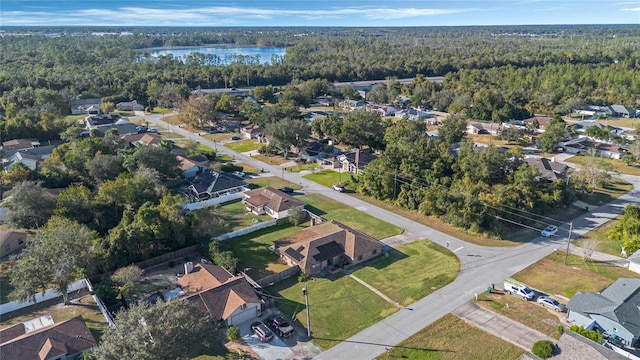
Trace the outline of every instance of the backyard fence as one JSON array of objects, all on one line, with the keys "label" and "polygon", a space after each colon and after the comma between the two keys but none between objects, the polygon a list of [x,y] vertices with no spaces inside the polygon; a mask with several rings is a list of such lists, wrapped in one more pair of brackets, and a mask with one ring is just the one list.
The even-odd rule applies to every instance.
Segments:
[{"label": "backyard fence", "polygon": [[277,219],[270,220],[260,223],[238,230],[231,232],[212,238],[212,240],[219,241],[225,240],[244,235],[261,229],[273,226],[277,224]]},{"label": "backyard fence", "polygon": [[294,266],[280,272],[255,281],[258,284],[263,288],[271,285],[290,277],[296,275],[300,272],[300,268],[298,266]]},{"label": "backyard fence", "polygon": [[[8,313],[14,311],[34,305],[34,304],[53,299],[60,297],[62,295],[55,289],[50,289],[40,293],[35,294],[35,300],[33,301],[20,302],[16,301],[0,304],[0,316]],[[75,282],[69,285],[67,289],[67,293],[69,293],[80,290],[87,287],[87,283],[84,278]]]},{"label": "backyard fence", "polygon": [[168,253],[149,259],[136,263],[135,265],[142,269],[144,269],[165,263],[173,260],[182,259],[186,256],[200,251],[200,245],[194,245],[184,248]]},{"label": "backyard fence", "polygon": [[101,312],[111,327],[115,327],[115,322],[111,314],[106,307],[102,300],[94,293],[93,292],[93,287],[89,279],[84,279],[86,282],[87,287],[89,290],[94,300],[98,306]]},{"label": "backyard fence", "polygon": [[215,205],[235,200],[244,198],[244,192],[238,192],[236,193],[230,193],[226,195],[215,198],[202,201],[185,204],[183,206],[184,210],[191,211],[206,208]]}]

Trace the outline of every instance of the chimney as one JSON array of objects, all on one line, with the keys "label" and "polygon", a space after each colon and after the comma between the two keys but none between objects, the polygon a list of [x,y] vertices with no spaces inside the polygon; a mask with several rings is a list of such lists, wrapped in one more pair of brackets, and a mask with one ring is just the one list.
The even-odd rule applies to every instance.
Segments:
[{"label": "chimney", "polygon": [[193,262],[189,262],[191,261],[184,263],[184,273],[185,275],[188,274],[193,271]]}]

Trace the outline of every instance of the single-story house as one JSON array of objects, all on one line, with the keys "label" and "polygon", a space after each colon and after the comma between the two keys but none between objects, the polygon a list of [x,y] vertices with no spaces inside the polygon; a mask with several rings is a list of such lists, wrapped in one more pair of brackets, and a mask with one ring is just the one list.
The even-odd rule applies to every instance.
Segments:
[{"label": "single-story house", "polygon": [[199,173],[203,171],[206,167],[209,161],[207,157],[203,155],[188,157],[177,155],[176,158],[180,162],[179,167],[182,171],[184,177],[188,179],[193,178]]},{"label": "single-story house", "polygon": [[528,118],[520,121],[516,121],[517,124],[534,128],[539,129],[544,129],[544,128],[549,121],[551,121],[552,117],[550,116],[533,116],[535,117]]},{"label": "single-story house", "polygon": [[600,142],[594,142],[585,137],[580,138],[565,142],[561,142],[559,145],[563,148],[565,152],[573,154],[583,154],[591,149],[595,150],[601,156],[620,160],[628,151],[624,148],[615,144]]},{"label": "single-story house", "polygon": [[372,105],[370,110],[377,112],[382,116],[387,116],[385,117],[394,116],[398,111],[395,107],[386,105]]},{"label": "single-story house", "polygon": [[336,157],[339,163],[339,167],[345,170],[350,173],[359,174],[369,163],[378,158],[370,151],[365,151],[358,148],[344,152]]},{"label": "single-story house", "polygon": [[85,127],[88,130],[105,126],[110,126],[119,123],[120,121],[124,121],[128,122],[128,119],[123,118],[118,114],[102,114],[98,115],[89,115],[84,119]]},{"label": "single-story house", "polygon": [[320,159],[335,155],[340,151],[331,145],[321,141],[313,141],[308,144],[304,150],[300,154],[302,159],[308,162],[315,162]]},{"label": "single-story house", "polygon": [[193,196],[199,201],[221,197],[230,194],[247,191],[246,182],[238,177],[222,172],[217,172],[206,169],[203,172],[196,175],[188,189]]},{"label": "single-story house", "polygon": [[620,278],[600,293],[592,292],[578,292],[571,299],[567,305],[568,311],[567,319],[577,325],[582,325],[586,329],[597,329],[613,338],[619,339],[624,345],[635,347],[640,336],[640,278]]},{"label": "single-story house", "polygon": [[2,258],[24,248],[26,245],[27,232],[16,230],[0,230],[0,258]]},{"label": "single-story house", "polygon": [[40,142],[35,138],[26,138],[22,139],[15,139],[2,142],[2,146],[1,150],[6,154],[9,151],[15,151],[35,148],[40,146]]},{"label": "single-story house", "polygon": [[53,151],[57,145],[46,145],[44,146],[40,146],[28,149],[6,151],[2,154],[5,156],[2,161],[7,172],[11,172],[14,165],[18,163],[21,163],[33,171],[37,170],[39,162],[51,156]]},{"label": "single-story house", "polygon": [[116,104],[116,109],[122,111],[143,111],[145,106],[137,102],[137,100],[132,100],[134,101],[124,102],[120,102]]},{"label": "single-story house", "polygon": [[475,123],[467,125],[466,132],[471,135],[476,134],[485,134],[498,135],[499,129],[499,124],[493,123]]},{"label": "single-story house", "polygon": [[398,118],[406,118],[409,120],[417,121],[416,120],[432,118],[435,116],[432,112],[423,111],[418,109],[410,108],[408,109],[397,111],[395,113],[395,117]]},{"label": "single-story house", "polygon": [[366,106],[366,102],[363,100],[347,100],[340,101],[339,106],[342,108],[353,110],[360,109],[364,108]]},{"label": "single-story house", "polygon": [[268,186],[267,187],[259,188],[244,192],[245,198],[242,202],[247,205],[247,210],[257,215],[263,214],[265,213],[274,218],[279,219],[287,217],[289,214],[289,210],[294,207],[304,207],[305,203],[281,191]]},{"label": "single-story house", "polygon": [[178,284],[185,294],[183,299],[196,304],[207,313],[212,319],[217,321],[221,320],[226,322],[227,326],[236,325],[261,316],[263,302],[256,294],[253,288],[243,276],[234,276],[222,267],[206,263],[201,263],[194,266],[192,270],[178,279]]},{"label": "single-story house", "polygon": [[609,106],[609,110],[611,114],[613,117],[617,117],[632,118],[637,116],[637,113],[636,109],[625,107],[627,106],[616,104]]},{"label": "single-story house", "polygon": [[96,342],[81,316],[71,319],[32,330],[24,323],[0,330],[0,354],[3,359],[40,360],[75,360],[84,352],[96,346]]},{"label": "single-story house", "polygon": [[156,133],[139,133],[133,134],[125,135],[121,137],[126,144],[131,148],[139,146],[160,146],[162,141],[162,137]]},{"label": "single-story house", "polygon": [[262,126],[253,124],[255,125],[250,125],[245,127],[241,129],[241,132],[246,139],[254,139],[260,137],[264,135],[264,129]]},{"label": "single-story house", "polygon": [[569,167],[566,165],[556,162],[554,158],[550,159],[546,158],[538,158],[531,157],[524,160],[524,161],[531,166],[535,167],[539,170],[540,174],[539,178],[551,182],[565,178]]},{"label": "single-story house", "polygon": [[281,259],[291,266],[299,266],[302,272],[306,274],[316,274],[329,267],[349,267],[378,256],[382,253],[383,244],[377,240],[357,230],[351,228],[335,220],[309,227],[287,239],[288,244],[279,248],[278,252]]},{"label": "single-story house", "polygon": [[[87,114],[100,114],[100,106],[101,98],[92,98],[90,99],[80,99],[70,100],[69,103],[70,110],[72,115]],[[97,112],[95,111],[97,107]]]},{"label": "single-story house", "polygon": [[316,97],[311,100],[311,105],[323,106],[330,107],[328,106],[333,106],[335,100],[332,96],[328,95],[323,95],[325,96],[320,96]]}]

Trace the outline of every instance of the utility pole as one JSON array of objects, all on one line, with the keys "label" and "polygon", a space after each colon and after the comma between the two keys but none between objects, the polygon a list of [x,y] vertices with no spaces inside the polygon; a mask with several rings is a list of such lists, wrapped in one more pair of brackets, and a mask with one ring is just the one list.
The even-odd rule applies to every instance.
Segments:
[{"label": "utility pole", "polygon": [[307,334],[310,339],[311,337],[310,314],[308,299],[308,283],[305,279],[305,285],[303,289],[302,288],[302,292],[305,297],[306,312],[307,328]]},{"label": "utility pole", "polygon": [[394,199],[396,198],[397,194],[397,169],[395,169],[394,178]]},{"label": "utility pole", "polygon": [[285,185],[284,180],[284,173],[286,169],[286,167],[282,167],[282,187],[286,186]]},{"label": "utility pole", "polygon": [[566,252],[564,262],[565,265],[567,265],[567,262],[569,253],[569,249],[571,241],[571,238],[573,226],[572,222],[569,222],[570,227],[568,236]]}]

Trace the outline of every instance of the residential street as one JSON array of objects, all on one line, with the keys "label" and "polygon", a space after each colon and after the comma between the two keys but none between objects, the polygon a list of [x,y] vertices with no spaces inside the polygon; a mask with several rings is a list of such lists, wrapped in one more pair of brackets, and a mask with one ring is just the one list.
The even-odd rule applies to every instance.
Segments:
[{"label": "residential street", "polygon": [[[493,283],[500,284],[503,280],[558,249],[566,249],[568,225],[562,226],[558,235],[551,238],[540,237],[518,247],[483,247],[468,243],[345,194],[337,192],[305,179],[298,173],[285,173],[285,179],[302,185],[305,193],[319,193],[405,229],[405,233],[393,241],[393,246],[423,238],[428,239],[442,246],[446,246],[457,255],[461,263],[461,272],[457,279],[450,284],[348,339],[340,339],[341,343],[320,354],[316,359],[371,359],[385,352],[385,347],[390,347],[395,345],[473,298],[475,293],[480,293]],[[609,221],[622,211],[627,204],[636,204],[640,202],[640,177],[621,176],[635,185],[633,190],[610,204],[604,205],[573,220],[574,238]],[[216,146],[219,153],[231,155],[237,160],[258,168],[263,168],[278,176],[282,174],[281,167],[266,164],[228,149],[217,142]],[[213,148],[214,142],[161,121],[161,115],[144,116],[147,121],[166,127],[174,132]]]}]

